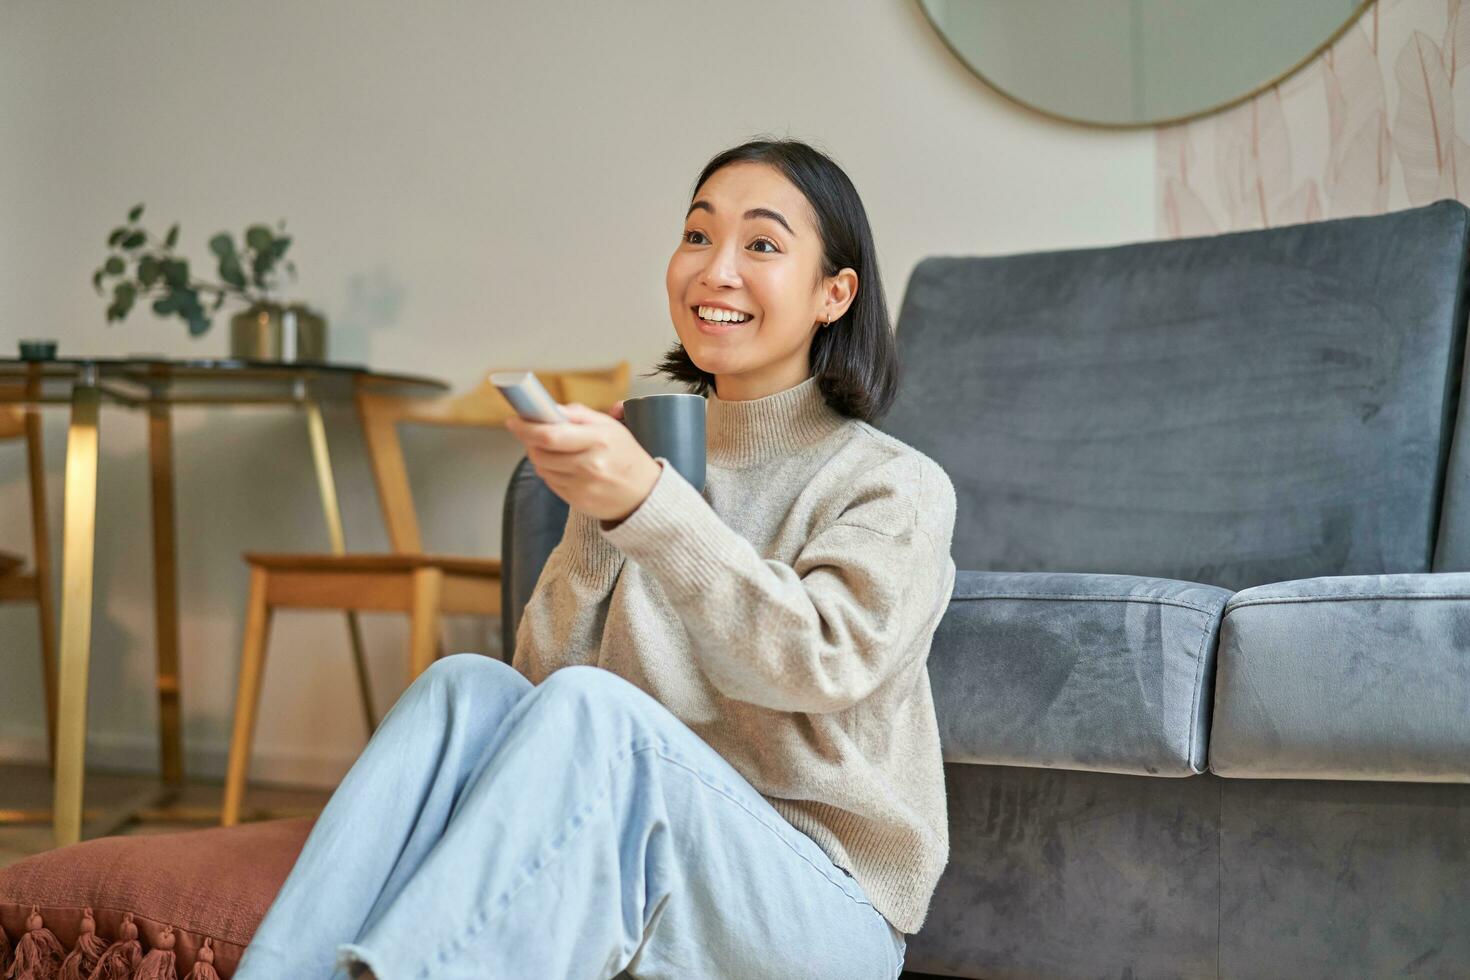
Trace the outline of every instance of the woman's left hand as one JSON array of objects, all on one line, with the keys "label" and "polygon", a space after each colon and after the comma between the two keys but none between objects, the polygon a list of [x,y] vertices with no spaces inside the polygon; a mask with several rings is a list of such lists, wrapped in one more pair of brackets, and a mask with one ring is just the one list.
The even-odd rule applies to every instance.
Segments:
[{"label": "woman's left hand", "polygon": [[575,402],[559,406],[570,421],[551,423],[532,422],[513,416],[506,421],[506,428],[526,447],[527,455],[548,487],[574,509],[613,524],[630,515],[647,497],[661,473],[661,465],[644,450],[621,420],[621,402],[616,405],[612,416]]}]

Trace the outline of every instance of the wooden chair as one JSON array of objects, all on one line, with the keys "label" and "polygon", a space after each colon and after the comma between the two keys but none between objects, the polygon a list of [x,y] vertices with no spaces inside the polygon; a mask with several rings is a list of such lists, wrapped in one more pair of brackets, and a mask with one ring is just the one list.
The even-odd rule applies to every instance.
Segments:
[{"label": "wooden chair", "polygon": [[23,557],[0,550],[0,602],[27,601],[36,604],[39,622],[42,675],[47,727],[48,760],[54,775],[57,707],[57,676],[54,609],[51,585],[51,558],[45,492],[45,472],[43,459],[41,414],[36,407],[0,406],[0,440],[24,439],[27,457],[34,569],[27,572]]},{"label": "wooden chair", "polygon": [[[501,611],[500,560],[424,554],[397,429],[398,424],[501,427],[514,410],[486,377],[479,387],[464,395],[436,400],[391,396],[360,389],[355,399],[392,551],[386,555],[280,554],[246,553],[251,580],[221,821],[225,827],[238,823],[245,790],[271,616],[275,608],[303,608],[357,611],[396,611],[410,615],[409,676],[412,681],[436,659],[441,614],[499,615]],[[534,372],[558,402],[578,402],[606,412],[627,393],[630,366],[625,360],[610,368],[584,371]]]}]

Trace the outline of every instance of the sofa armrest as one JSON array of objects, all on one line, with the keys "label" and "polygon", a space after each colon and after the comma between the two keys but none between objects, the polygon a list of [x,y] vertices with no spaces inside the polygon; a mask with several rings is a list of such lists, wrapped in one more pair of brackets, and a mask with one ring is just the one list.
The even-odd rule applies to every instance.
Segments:
[{"label": "sofa armrest", "polygon": [[1253,587],[1234,594],[1225,608],[1221,630],[1214,725],[1209,758],[1211,772],[1230,777],[1452,782],[1470,782],[1470,573],[1420,573],[1318,577]]},{"label": "sofa armrest", "polygon": [[932,641],[929,668],[945,761],[1165,776],[1187,776],[1205,771],[1214,646],[1222,610],[1232,592],[1213,586],[1158,578],[1113,574],[961,571],[957,575],[953,597]]},{"label": "sofa armrest", "polygon": [[502,658],[507,663],[512,662],[515,641],[522,612],[532,593],[547,559],[563,536],[569,515],[569,507],[543,481],[528,458],[523,456],[514,469],[508,484],[503,506],[501,557],[501,600]]}]

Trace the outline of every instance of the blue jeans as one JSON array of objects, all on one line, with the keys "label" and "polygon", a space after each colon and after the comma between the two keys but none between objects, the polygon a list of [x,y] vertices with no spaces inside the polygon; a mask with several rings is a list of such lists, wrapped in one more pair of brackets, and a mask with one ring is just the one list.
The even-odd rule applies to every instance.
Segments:
[{"label": "blue jeans", "polygon": [[423,978],[679,978],[857,980],[898,977],[905,940],[871,904],[858,884],[809,838],[786,822],[732,766],[650,695],[611,672],[591,666],[562,667],[536,686],[499,659],[458,653],[435,662],[395,703],[318,818],[295,865],[243,955],[235,980],[321,980],[369,967],[380,980]]}]

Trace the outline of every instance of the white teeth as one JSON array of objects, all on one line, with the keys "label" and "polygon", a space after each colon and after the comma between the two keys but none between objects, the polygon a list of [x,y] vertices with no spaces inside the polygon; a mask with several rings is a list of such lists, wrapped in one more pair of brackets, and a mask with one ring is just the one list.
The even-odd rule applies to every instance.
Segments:
[{"label": "white teeth", "polygon": [[743,322],[751,318],[748,315],[720,308],[705,306],[699,306],[697,310],[700,317],[707,320],[717,322]]}]

